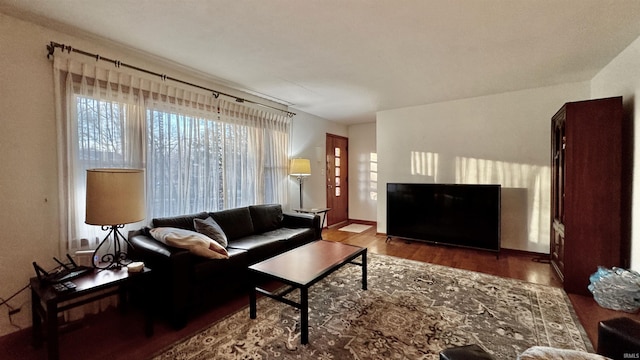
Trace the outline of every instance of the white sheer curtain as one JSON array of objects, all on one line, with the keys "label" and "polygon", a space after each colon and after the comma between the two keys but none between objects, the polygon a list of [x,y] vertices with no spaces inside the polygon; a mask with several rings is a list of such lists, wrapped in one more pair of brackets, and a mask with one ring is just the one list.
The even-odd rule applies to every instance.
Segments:
[{"label": "white sheer curtain", "polygon": [[205,211],[212,211],[260,203],[280,203],[287,207],[287,190],[290,119],[283,114],[264,111],[250,105],[215,98],[211,94],[189,88],[173,86],[149,76],[119,69],[102,68],[95,62],[84,63],[68,56],[56,56],[54,60],[54,72],[59,151],[60,214],[60,254],[68,253],[78,249],[95,247],[105,234],[99,227],[84,224],[85,190],[85,173],[87,168],[102,167],[132,167],[146,169],[147,220],[141,223],[133,224],[129,228],[141,228],[153,218]]},{"label": "white sheer curtain", "polygon": [[[220,105],[220,121],[228,125],[230,130],[225,133],[224,144],[228,149],[223,156],[225,174],[224,179],[225,202],[223,207],[228,208],[260,203],[273,203],[288,204],[287,186],[288,168],[288,152],[290,121],[285,115],[271,113],[251,108],[232,102],[221,100]],[[238,173],[244,174],[241,178],[232,176]]]},{"label": "white sheer curtain", "polygon": [[[71,60],[54,58],[54,77],[59,158],[60,238],[60,254],[68,253],[73,255],[75,251],[84,248],[95,248],[107,233],[99,227],[85,224],[85,199],[86,169],[101,167],[121,167],[144,168],[145,126],[143,99],[141,92],[131,86],[137,79],[116,71],[104,70],[85,64],[78,63]],[[80,318],[86,313],[97,313],[117,303],[117,297],[114,296],[64,312],[69,321]],[[86,258],[82,265],[90,265]],[[138,227],[142,224],[131,224]]]},{"label": "white sheer curtain", "polygon": [[205,96],[189,92],[174,93],[170,96],[154,92],[147,105],[148,120],[147,125],[149,134],[147,175],[148,179],[148,212],[150,218],[217,210],[222,207],[222,197],[219,190],[222,185],[222,172],[220,139],[225,127],[214,120],[217,116],[218,100],[211,96]]},{"label": "white sheer curtain", "polygon": [[152,217],[167,216],[205,211],[213,211],[261,203],[287,203],[287,156],[290,122],[286,116],[265,112],[224,100],[218,100],[208,104],[192,101],[180,101],[181,105],[161,99],[147,102],[149,135],[154,139],[148,150],[148,176],[154,185],[148,192],[151,203],[148,208]]},{"label": "white sheer curtain", "polygon": [[91,168],[114,167],[144,168],[145,134],[144,102],[141,92],[131,85],[140,80],[113,70],[106,70],[72,61],[54,58],[54,78],[56,82],[56,96],[58,107],[58,123],[60,189],[61,209],[61,254],[82,248],[93,248],[106,234],[100,227],[85,224],[85,196],[86,170]]}]

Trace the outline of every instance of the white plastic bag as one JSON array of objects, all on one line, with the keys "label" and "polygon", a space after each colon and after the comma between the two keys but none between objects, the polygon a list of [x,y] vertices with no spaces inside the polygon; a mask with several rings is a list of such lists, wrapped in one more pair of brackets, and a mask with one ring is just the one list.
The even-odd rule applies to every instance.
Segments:
[{"label": "white plastic bag", "polygon": [[634,271],[615,267],[610,269],[599,266],[597,272],[590,276],[590,284],[587,289],[593,294],[596,302],[601,306],[605,308],[633,313],[637,312],[640,308],[640,274]]}]

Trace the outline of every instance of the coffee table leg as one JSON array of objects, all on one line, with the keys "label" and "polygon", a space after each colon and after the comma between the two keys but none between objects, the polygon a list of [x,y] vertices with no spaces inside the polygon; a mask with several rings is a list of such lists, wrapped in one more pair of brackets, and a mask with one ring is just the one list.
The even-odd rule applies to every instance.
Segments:
[{"label": "coffee table leg", "polygon": [[250,313],[250,318],[255,320],[256,316],[256,286],[255,277],[253,274],[249,274],[249,283],[250,287],[249,291]]},{"label": "coffee table leg", "polygon": [[301,295],[301,344],[308,344],[308,288],[302,287],[301,289],[300,287]]},{"label": "coffee table leg", "polygon": [[363,290],[367,290],[367,251],[365,248],[365,250],[362,254],[362,288]]}]

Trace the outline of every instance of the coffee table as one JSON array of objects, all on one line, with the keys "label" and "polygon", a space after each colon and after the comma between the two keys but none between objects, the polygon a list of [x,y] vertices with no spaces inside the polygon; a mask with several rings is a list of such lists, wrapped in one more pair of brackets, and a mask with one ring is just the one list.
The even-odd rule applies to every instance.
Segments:
[{"label": "coffee table", "polygon": [[[257,292],[296,308],[300,309],[301,317],[301,344],[308,344],[308,289],[314,284],[348,263],[362,266],[362,289],[367,290],[367,249],[361,247],[323,240],[319,240],[291,250],[248,267],[251,288],[250,293],[250,318],[255,320],[257,311],[256,306],[256,298]],[[258,287],[258,279],[265,279],[274,280],[289,285],[287,289],[274,293]],[[300,289],[300,304],[284,297],[296,289]],[[361,257],[361,262],[354,261],[357,257]]]}]

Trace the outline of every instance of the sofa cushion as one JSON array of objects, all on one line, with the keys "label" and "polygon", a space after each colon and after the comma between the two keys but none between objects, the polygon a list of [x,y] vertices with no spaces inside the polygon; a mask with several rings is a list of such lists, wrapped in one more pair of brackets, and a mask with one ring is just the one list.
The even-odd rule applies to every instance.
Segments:
[{"label": "sofa cushion", "polygon": [[280,228],[283,222],[283,214],[281,204],[269,204],[267,205],[257,205],[249,206],[250,213],[255,233],[259,234]]},{"label": "sofa cushion", "polygon": [[157,227],[150,230],[150,233],[154,239],[170,246],[186,249],[190,252],[196,255],[211,259],[223,259],[228,258],[228,253],[226,249],[216,242],[207,236],[193,231],[183,229],[166,227]]},{"label": "sofa cushion", "polygon": [[240,208],[237,208],[208,213],[220,226],[226,235],[228,240],[237,239],[246,236],[254,234],[254,230],[253,225],[248,207],[244,207]]},{"label": "sofa cushion", "polygon": [[284,228],[280,228],[278,229],[266,232],[262,235],[273,237],[280,239],[279,241],[283,242],[286,249],[287,250],[303,245],[312,241],[316,240],[315,235],[315,230],[310,228],[298,228],[294,229]]},{"label": "sofa cushion", "polygon": [[256,234],[229,241],[229,248],[246,250],[248,253],[249,264],[253,264],[278,254],[284,251],[286,245],[279,236],[267,236],[263,234]]},{"label": "sofa cushion", "polygon": [[194,218],[206,219],[210,215],[205,212],[200,212],[202,213],[169,217],[159,218],[154,218],[152,221],[154,227],[168,227],[184,229],[189,230],[195,230],[193,222]]},{"label": "sofa cushion", "polygon": [[193,218],[193,224],[196,231],[209,237],[221,245],[226,248],[228,245],[228,241],[226,236],[221,227],[210,216],[205,219]]}]

